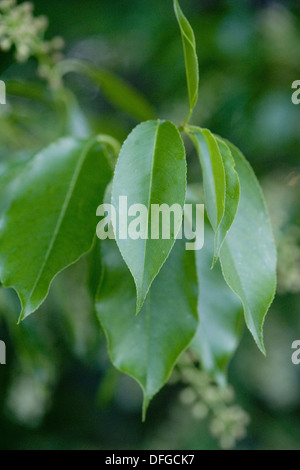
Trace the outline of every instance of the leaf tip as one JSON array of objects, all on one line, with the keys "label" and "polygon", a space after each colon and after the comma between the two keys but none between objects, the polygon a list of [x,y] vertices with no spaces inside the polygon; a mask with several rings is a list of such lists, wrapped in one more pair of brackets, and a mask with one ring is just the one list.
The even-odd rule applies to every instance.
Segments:
[{"label": "leaf tip", "polygon": [[23,320],[25,320],[26,317],[30,315],[31,312],[26,312],[26,309],[23,305],[20,313],[19,316],[17,323],[17,325],[20,325]]},{"label": "leaf tip", "polygon": [[138,315],[143,307],[144,305],[151,287],[152,281],[151,282],[149,285],[144,285],[146,284],[139,285],[137,282],[136,285],[137,298],[136,301],[136,315]]},{"label": "leaf tip", "polygon": [[142,410],[142,422],[145,423],[146,419],[147,412],[150,401],[150,397],[144,394]]},{"label": "leaf tip", "polygon": [[136,314],[137,316],[140,312],[143,306],[145,298],[142,297],[138,295],[137,297],[136,306]]},{"label": "leaf tip", "polygon": [[218,255],[215,254],[213,258],[212,263],[210,269],[210,270],[214,270],[212,269],[214,268],[216,263],[218,259]]},{"label": "leaf tip", "polygon": [[264,345],[263,334],[262,330],[261,330],[257,332],[256,329],[254,332],[252,329],[250,330],[257,345],[257,346],[263,355],[266,357],[266,350]]},{"label": "leaf tip", "polygon": [[261,338],[260,344],[259,342],[258,346],[264,357],[266,357],[267,356],[266,351],[263,340]]},{"label": "leaf tip", "polygon": [[17,323],[17,325],[20,325],[23,320],[30,314],[28,312],[26,315],[26,306],[23,299],[22,299],[21,295],[17,292],[19,298],[21,303],[21,309]]}]

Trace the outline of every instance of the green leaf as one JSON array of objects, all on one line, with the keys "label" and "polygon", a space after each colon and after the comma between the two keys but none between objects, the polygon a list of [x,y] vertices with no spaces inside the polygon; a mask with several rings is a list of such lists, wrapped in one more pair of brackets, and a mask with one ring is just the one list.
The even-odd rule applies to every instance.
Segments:
[{"label": "green leaf", "polygon": [[87,266],[87,277],[86,281],[88,290],[92,301],[94,301],[98,290],[99,284],[99,278],[100,280],[103,272],[102,260],[99,254],[101,249],[101,242],[96,236],[93,242],[93,246],[86,256]]},{"label": "green leaf", "polygon": [[53,102],[53,96],[46,87],[40,84],[28,81],[24,82],[20,80],[16,81],[17,80],[5,80],[6,87],[6,91],[8,95],[25,98],[31,100],[43,103],[43,104],[47,105],[51,108],[55,106]]},{"label": "green leaf", "polygon": [[[121,147],[120,143],[113,137],[109,135],[103,134],[98,134],[97,137],[97,142],[103,146],[103,150],[106,154],[107,158],[111,165],[112,169],[114,169],[116,164],[117,159],[119,155]],[[110,194],[111,192],[111,187],[110,189]],[[110,200],[106,202],[110,202]]]},{"label": "green leaf", "polygon": [[276,283],[276,250],[269,218],[260,186],[251,167],[239,150],[234,146],[227,142],[235,161],[241,188],[240,201],[237,214],[224,242],[220,253],[220,257],[224,278],[233,291],[239,296],[243,304],[246,323],[261,351],[265,353],[263,341],[263,322],[268,309],[275,295]]},{"label": "green leaf", "polygon": [[216,233],[215,240],[214,260],[213,264],[215,263],[219,256],[220,249],[231,226],[235,218],[239,204],[240,192],[240,187],[238,175],[235,169],[235,163],[230,150],[224,141],[217,137],[216,139],[223,162],[225,173],[226,188],[224,216],[221,221],[219,228]]},{"label": "green leaf", "polygon": [[144,400],[143,413],[144,417],[150,400],[166,382],[178,357],[190,342],[196,331],[197,325],[197,282],[194,251],[186,251],[184,241],[178,239],[170,256],[152,285],[140,314],[135,317],[135,287],[131,276],[113,240],[104,240],[102,244],[102,250],[104,269],[104,274],[97,298],[96,307],[101,323],[107,338],[109,354],[114,365],[121,371],[133,377],[142,387],[144,394]]},{"label": "green leaf", "polygon": [[217,256],[218,248],[220,245],[222,237],[217,233],[224,215],[226,195],[226,175],[222,156],[216,139],[208,129],[203,129],[193,126],[188,126],[188,134],[194,143],[199,157],[200,163],[202,169],[205,198],[205,204],[208,217],[216,235],[215,242],[215,259]]},{"label": "green leaf", "polygon": [[205,224],[205,240],[204,247],[200,250],[196,252],[197,272],[199,287],[198,312],[199,318],[199,323],[197,332],[191,344],[191,348],[195,350],[199,357],[203,368],[221,385],[225,384],[227,380],[226,376],[228,364],[239,343],[241,338],[243,318],[243,312],[242,305],[237,296],[233,293],[224,280],[219,262],[218,261],[213,270],[209,270],[214,250],[214,237],[213,232],[208,223]]},{"label": "green leaf", "polygon": [[[87,287],[93,302],[94,303],[99,287],[99,283],[103,273],[103,265],[101,255],[101,241],[95,234],[93,246],[89,252],[86,256],[88,268],[87,273]],[[105,190],[103,198],[103,203],[108,204],[111,202],[112,181],[110,181]],[[111,144],[110,140],[104,139],[109,145]],[[98,136],[97,140],[101,139],[105,136]],[[107,157],[108,161],[112,161],[111,160],[108,154]]]},{"label": "green leaf", "polygon": [[80,107],[76,98],[72,92],[68,89],[62,88],[57,93],[56,100],[57,98],[57,106],[60,106],[60,113],[64,118],[64,135],[68,135],[73,136],[79,138],[86,138],[91,134],[91,130],[88,122]]},{"label": "green leaf", "polygon": [[174,9],[181,33],[183,44],[185,63],[187,82],[189,99],[189,103],[190,111],[187,121],[188,121],[197,102],[198,98],[199,76],[198,64],[198,60],[196,52],[196,46],[194,33],[191,26],[182,11],[177,0],[174,0]]},{"label": "green leaf", "polygon": [[96,397],[97,405],[100,410],[106,410],[113,400],[117,390],[118,382],[120,375],[119,371],[114,368],[112,364],[108,364],[105,369],[103,377],[102,377],[98,388]]},{"label": "green leaf", "polygon": [[1,213],[8,208],[18,188],[20,180],[22,177],[22,173],[32,155],[25,153],[20,157],[15,159],[2,161],[0,163],[0,213]]},{"label": "green leaf", "polygon": [[77,260],[80,256],[91,248],[96,226],[96,207],[101,204],[105,188],[112,175],[111,169],[100,146],[95,144],[95,140],[84,141],[71,138],[64,138],[48,147],[31,160],[22,175],[16,195],[9,209],[0,219],[0,279],[5,287],[14,287],[20,298],[22,306],[20,320],[24,318],[37,309],[47,295],[52,280],[59,272]]},{"label": "green leaf", "polygon": [[73,72],[79,73],[85,76],[98,85],[104,96],[117,108],[125,112],[138,120],[144,120],[153,119],[156,113],[143,95],[132,87],[132,86],[110,72],[106,70],[95,67],[87,62],[72,59],[70,60],[61,61],[57,66],[62,74]]},{"label": "green leaf", "polygon": [[120,236],[118,228],[114,226],[114,231],[120,251],[135,280],[137,292],[137,314],[141,308],[151,284],[170,252],[182,222],[182,213],[175,217],[174,229],[170,231],[171,238],[163,238],[159,232],[159,239],[154,239],[150,233],[159,229],[158,225],[152,219],[151,204],[159,205],[166,204],[170,206],[177,203],[182,211],[185,199],[186,183],[186,170],[185,149],[179,133],[174,125],[170,122],[148,121],[137,126],[128,137],[123,146],[115,170],[112,192],[112,203],[116,209],[117,219],[125,213],[127,209],[119,209],[119,197],[127,196],[127,208],[136,203],[144,205],[148,213],[147,217],[148,231],[144,224],[144,237],[148,235],[148,239],[139,238],[134,240],[128,237],[132,216],[124,223],[127,234]]}]

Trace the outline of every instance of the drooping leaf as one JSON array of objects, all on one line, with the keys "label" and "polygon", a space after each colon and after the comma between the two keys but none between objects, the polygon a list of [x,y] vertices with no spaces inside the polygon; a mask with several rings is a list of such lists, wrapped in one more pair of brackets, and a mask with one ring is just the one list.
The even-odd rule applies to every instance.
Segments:
[{"label": "drooping leaf", "polygon": [[223,160],[218,144],[215,138],[208,129],[203,129],[193,126],[189,126],[189,135],[194,143],[198,153],[203,176],[203,182],[205,197],[205,204],[208,217],[216,235],[216,248],[218,245],[217,240],[221,240],[217,234],[224,215],[226,195],[226,178]]},{"label": "drooping leaf", "polygon": [[63,75],[69,72],[76,72],[85,76],[98,85],[104,96],[118,109],[120,109],[138,120],[144,120],[153,119],[155,116],[155,112],[144,96],[130,85],[109,71],[94,66],[86,62],[72,59],[70,60],[61,61],[58,65]]},{"label": "drooping leaf", "polygon": [[[125,214],[130,206],[137,203],[143,205],[147,210],[147,219],[141,234],[141,238],[133,239],[129,237],[129,230],[132,217],[127,218],[122,225],[127,233],[119,234],[120,224],[113,228],[119,249],[135,280],[137,292],[137,312],[141,309],[150,286],[169,254],[181,225],[182,220],[182,211],[185,200],[186,182],[186,169],[185,150],[179,133],[174,125],[170,122],[148,121],[137,126],[128,137],[123,146],[115,170],[112,192],[112,203],[116,210],[117,220]],[[152,235],[153,231],[159,232],[158,222],[152,221],[151,204],[161,205],[166,204],[170,207],[177,203],[181,213],[174,216],[174,224],[170,223],[170,233],[168,238],[162,238],[161,233],[156,240]],[[120,197],[127,197],[127,208],[119,208]]]},{"label": "drooping leaf", "polygon": [[237,214],[224,242],[220,254],[220,258],[224,277],[230,287],[240,298],[243,304],[246,323],[261,351],[265,352],[263,341],[263,322],[268,309],[274,297],[276,285],[276,250],[269,218],[260,186],[251,167],[239,150],[231,144],[227,142],[235,162],[240,182],[240,201]]},{"label": "drooping leaf", "polygon": [[32,155],[27,152],[17,158],[10,160],[1,161],[0,164],[0,213],[7,209],[14,197],[14,195],[18,187],[20,179],[22,178],[22,173]]},{"label": "drooping leaf", "polygon": [[64,135],[68,135],[73,136],[79,138],[86,138],[91,134],[91,130],[88,122],[78,103],[77,99],[71,91],[64,88],[59,91],[57,98],[58,103],[57,104],[58,107],[61,103],[63,104],[60,115],[61,113],[64,118]]},{"label": "drooping leaf", "polygon": [[112,364],[108,364],[104,372],[104,376],[102,378],[98,388],[96,397],[97,401],[97,405],[100,410],[104,410],[110,405],[113,400],[116,393],[119,378],[121,374]]},{"label": "drooping leaf", "polygon": [[101,241],[95,236],[92,248],[88,253],[86,257],[87,265],[87,277],[86,281],[88,290],[92,301],[95,299],[99,285],[99,281],[102,275],[103,270],[102,261],[100,254],[101,246]]},{"label": "drooping leaf", "polygon": [[[91,297],[91,298],[94,303],[99,287],[99,283],[103,273],[103,266],[101,254],[101,240],[95,235],[92,248],[86,256],[87,266],[87,287]],[[108,205],[111,201],[112,180],[110,181],[105,190],[103,198],[103,203]],[[111,160],[107,154],[108,161]]]},{"label": "drooping leaf", "polygon": [[177,0],[174,0],[174,9],[181,33],[183,44],[185,63],[187,81],[189,100],[189,105],[190,109],[189,118],[191,115],[192,111],[196,104],[198,99],[199,75],[198,64],[198,60],[196,52],[196,45],[194,33],[192,28],[182,11]]},{"label": "drooping leaf", "polygon": [[236,349],[241,338],[243,315],[242,305],[239,299],[231,290],[226,283],[223,277],[219,262],[217,262],[213,270],[210,269],[211,261],[214,251],[214,236],[210,225],[206,222],[205,229],[205,240],[204,247],[196,253],[197,272],[199,287],[198,309],[199,321],[197,332],[191,344],[191,348],[195,350],[199,357],[203,368],[221,385],[226,384],[226,378],[228,363]]},{"label": "drooping leaf", "polygon": [[5,80],[7,95],[10,95],[24,98],[43,103],[47,105],[52,109],[55,105],[53,102],[53,97],[49,90],[42,85],[34,82],[25,81],[17,80]]},{"label": "drooping leaf", "polygon": [[61,128],[60,133],[62,136],[69,135],[79,138],[87,138],[91,133],[89,124],[80,107],[74,94],[68,88],[60,88],[53,93],[47,92],[43,86],[33,83],[17,81],[7,81],[7,93],[10,95],[25,98],[48,106],[50,110],[57,118],[57,122]]},{"label": "drooping leaf", "polygon": [[[109,135],[103,134],[99,134],[97,137],[97,142],[103,146],[103,150],[106,154],[107,158],[111,165],[112,169],[114,169],[116,164],[117,159],[119,155],[121,147],[120,143],[113,137]],[[110,195],[111,193],[111,187],[110,189]],[[106,202],[110,202],[111,198],[110,200]]]},{"label": "drooping leaf", "polygon": [[240,187],[238,175],[235,169],[235,163],[229,148],[223,140],[217,137],[216,140],[222,157],[225,173],[226,190],[225,197],[225,204],[224,215],[220,223],[219,228],[216,233],[215,239],[214,262],[218,259],[221,247],[230,228],[235,218],[239,204],[240,192]]},{"label": "drooping leaf", "polygon": [[144,394],[144,402],[143,413],[145,417],[147,407],[151,399],[166,382],[179,355],[187,347],[195,333],[197,326],[197,283],[195,261],[195,252],[185,250],[185,243],[178,239],[168,259],[153,283],[139,315],[135,316],[135,286],[131,275],[119,252],[114,240],[106,240],[101,243],[104,268],[104,273],[97,297],[96,306],[99,318],[107,338],[109,353],[112,361],[116,368],[134,378],[142,387]]},{"label": "drooping leaf", "polygon": [[9,209],[0,218],[0,278],[4,286],[14,288],[20,297],[22,308],[20,320],[24,318],[37,309],[47,295],[52,280],[59,272],[74,262],[91,247],[96,228],[96,208],[102,201],[105,188],[111,177],[111,169],[99,145],[95,145],[94,139],[87,141],[77,140],[73,138],[64,138],[48,147],[31,160],[23,174],[13,201]]}]

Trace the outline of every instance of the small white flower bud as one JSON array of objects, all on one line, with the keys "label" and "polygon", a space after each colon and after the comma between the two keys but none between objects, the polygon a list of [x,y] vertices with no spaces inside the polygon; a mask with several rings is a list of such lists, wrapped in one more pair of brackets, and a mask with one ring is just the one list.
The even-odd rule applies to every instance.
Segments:
[{"label": "small white flower bud", "polygon": [[29,58],[30,54],[30,49],[25,45],[20,45],[17,50],[16,57],[18,62],[24,62]]},{"label": "small white flower bud", "polygon": [[0,9],[4,10],[6,11],[10,9],[14,6],[15,6],[16,2],[15,0],[4,0],[0,1]]},{"label": "small white flower bud", "polygon": [[53,38],[51,42],[51,45],[53,49],[58,50],[62,49],[65,45],[64,39],[58,36],[54,38]]},{"label": "small white flower bud", "polygon": [[224,448],[224,450],[233,448],[235,445],[235,441],[234,437],[233,437],[229,435],[223,435],[220,440],[220,445],[223,450]]},{"label": "small white flower bud", "polygon": [[189,388],[185,388],[180,394],[180,401],[184,404],[188,405],[194,403],[197,397],[197,396],[193,389]]},{"label": "small white flower bud", "polygon": [[48,24],[48,20],[46,16],[40,16],[34,20],[34,25],[37,30],[38,31],[45,30],[47,28]]},{"label": "small white flower bud", "polygon": [[33,10],[33,4],[30,2],[25,2],[21,4],[20,4],[19,8],[21,8],[24,13],[31,13]]},{"label": "small white flower bud", "polygon": [[219,419],[213,419],[210,424],[210,430],[213,436],[217,437],[221,435],[224,432],[225,428],[224,423]]},{"label": "small white flower bud", "polygon": [[203,403],[201,402],[199,402],[195,404],[192,411],[193,416],[197,419],[203,419],[207,416],[209,411],[207,406]]},{"label": "small white flower bud", "polygon": [[12,44],[12,42],[9,38],[5,37],[7,38],[3,38],[0,42],[0,47],[3,51],[7,51],[11,48]]}]

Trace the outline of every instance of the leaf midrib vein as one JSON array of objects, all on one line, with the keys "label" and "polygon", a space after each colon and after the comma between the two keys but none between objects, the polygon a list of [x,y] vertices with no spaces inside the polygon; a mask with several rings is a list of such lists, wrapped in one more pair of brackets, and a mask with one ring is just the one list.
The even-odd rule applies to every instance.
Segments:
[{"label": "leaf midrib vein", "polygon": [[89,141],[83,149],[78,162],[71,180],[69,190],[68,190],[60,213],[56,224],[55,229],[51,238],[50,243],[41,267],[39,271],[35,282],[29,296],[30,300],[40,280],[55,243],[60,229],[64,218],[68,209],[71,198],[79,177],[87,151],[91,144]]},{"label": "leaf midrib vein", "polygon": [[[157,146],[159,127],[160,127],[160,123],[158,123],[155,135],[153,152],[153,156],[151,168],[150,183],[149,187],[148,202],[148,222],[147,231],[149,231],[149,222],[151,215],[151,210],[149,210],[149,208],[151,200],[152,192],[153,178],[154,164]],[[148,239],[146,237],[145,244],[144,254],[143,265],[143,270],[141,287],[143,288],[144,283],[145,269],[146,260],[147,242]]]}]

